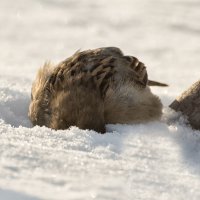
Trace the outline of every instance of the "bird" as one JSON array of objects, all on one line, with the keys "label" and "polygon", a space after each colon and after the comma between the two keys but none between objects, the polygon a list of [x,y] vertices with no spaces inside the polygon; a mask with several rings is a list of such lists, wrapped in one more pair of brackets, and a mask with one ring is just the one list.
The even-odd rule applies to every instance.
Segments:
[{"label": "bird", "polygon": [[62,129],[67,129],[72,126],[76,126],[82,129],[86,129],[93,130],[99,133],[106,133],[106,124],[127,124],[144,123],[160,119],[162,114],[162,104],[160,98],[151,92],[150,86],[167,86],[167,84],[149,80],[146,68],[146,66],[135,57],[124,55],[122,51],[116,47],[101,47],[103,48],[91,49],[83,51],[78,51],[68,58],[55,65],[47,61],[39,70],[35,80],[32,85],[31,94],[31,100],[28,115],[33,125],[44,126],[57,130]]}]

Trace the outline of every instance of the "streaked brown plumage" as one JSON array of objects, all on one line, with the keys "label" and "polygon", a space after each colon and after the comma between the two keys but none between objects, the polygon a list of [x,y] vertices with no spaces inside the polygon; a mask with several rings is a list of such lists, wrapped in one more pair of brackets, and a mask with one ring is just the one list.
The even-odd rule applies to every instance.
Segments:
[{"label": "streaked brown plumage", "polygon": [[34,125],[46,126],[55,129],[66,129],[73,125],[83,129],[92,129],[98,132],[105,133],[105,124],[110,123],[136,123],[145,122],[153,120],[157,120],[161,117],[162,111],[162,105],[158,97],[152,94],[148,85],[167,86],[158,82],[148,80],[146,68],[143,63],[139,62],[137,58],[130,56],[124,56],[120,49],[113,47],[102,48],[80,52],[77,52],[72,56],[55,66],[51,66],[48,62],[39,71],[35,81],[32,87],[32,98],[29,110],[29,117]]}]

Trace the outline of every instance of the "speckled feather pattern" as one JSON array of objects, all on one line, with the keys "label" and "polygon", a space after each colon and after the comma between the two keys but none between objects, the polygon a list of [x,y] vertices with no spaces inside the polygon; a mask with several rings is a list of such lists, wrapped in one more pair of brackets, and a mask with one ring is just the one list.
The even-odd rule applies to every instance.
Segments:
[{"label": "speckled feather pattern", "polygon": [[165,84],[153,81],[149,81],[145,65],[135,57],[131,56],[124,56],[121,50],[115,47],[108,47],[91,50],[79,51],[70,57],[54,66],[47,62],[39,71],[32,88],[32,98],[29,110],[29,117],[34,125],[43,125],[55,129],[66,129],[74,125],[84,129],[92,129],[104,133],[105,131],[105,124],[110,123],[140,123],[159,119],[162,113],[162,105],[158,97],[152,94],[148,85],[152,85],[165,86]]}]

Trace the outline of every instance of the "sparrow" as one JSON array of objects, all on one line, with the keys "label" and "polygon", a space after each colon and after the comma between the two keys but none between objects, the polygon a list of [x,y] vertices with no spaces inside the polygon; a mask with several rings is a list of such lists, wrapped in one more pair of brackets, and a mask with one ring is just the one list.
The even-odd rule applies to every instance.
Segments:
[{"label": "sparrow", "polygon": [[124,55],[120,49],[116,47],[104,47],[101,48],[83,51],[78,51],[70,57],[61,62],[56,65],[46,62],[43,67],[39,69],[35,80],[32,85],[30,106],[28,115],[33,125],[45,126],[56,130],[61,129],[67,129],[71,126],[76,126],[82,129],[94,130],[100,133],[106,133],[105,124],[126,124],[143,123],[155,120],[159,120],[162,114],[162,103],[158,96],[154,95],[151,91],[150,86],[168,86],[166,84],[155,81],[149,80],[145,65],[135,57]]}]

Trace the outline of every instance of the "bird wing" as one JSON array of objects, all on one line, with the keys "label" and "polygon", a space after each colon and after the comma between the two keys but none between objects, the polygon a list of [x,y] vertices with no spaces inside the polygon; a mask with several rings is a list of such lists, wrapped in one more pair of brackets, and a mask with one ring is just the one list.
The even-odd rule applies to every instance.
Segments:
[{"label": "bird wing", "polygon": [[[139,86],[143,87],[147,87],[146,86],[148,82],[148,77],[145,65],[136,58],[132,56],[124,56],[120,49],[115,47],[107,47],[103,48],[100,48],[92,50],[82,51],[84,52],[76,52],[71,58],[71,63],[83,63],[81,70],[83,70],[93,72],[99,72],[96,74],[101,76],[99,80],[104,80],[103,83],[110,78],[110,77],[115,74],[119,74],[116,76],[121,76],[122,79],[128,79],[128,81],[132,81]],[[103,78],[103,75],[106,70],[108,74],[110,74],[105,76],[106,79]],[[95,76],[95,73],[93,73],[93,76]],[[112,70],[109,69],[112,68]]]},{"label": "bird wing", "polygon": [[[55,68],[52,74],[49,78],[47,84],[49,89],[53,88],[53,90],[57,91],[71,87],[71,85],[75,85],[89,88],[98,89],[102,97],[104,97],[109,86],[110,81],[109,81],[111,76],[112,77],[115,72],[113,62],[112,56],[108,57],[101,57],[97,62],[97,58],[92,59],[88,57],[88,52],[84,51],[85,52],[78,52],[73,56],[62,62],[56,67]],[[88,68],[89,64],[91,66]]]},{"label": "bird wing", "polygon": [[138,86],[144,88],[148,85],[152,86],[153,85],[162,86],[166,85],[155,81],[149,81],[147,71],[145,65],[141,62],[135,57],[131,56],[124,56],[120,49],[115,47],[103,47],[105,48],[100,48],[92,50],[78,51],[73,55],[62,62],[57,66],[55,72],[55,76],[58,80],[65,79],[66,75],[68,76],[70,71],[71,78],[75,79],[78,77],[77,74],[85,73],[85,75],[87,71],[87,77],[91,76],[98,87],[102,93],[102,94],[106,92],[106,88],[108,88],[110,81],[111,77],[119,77],[125,81],[129,81]]}]

